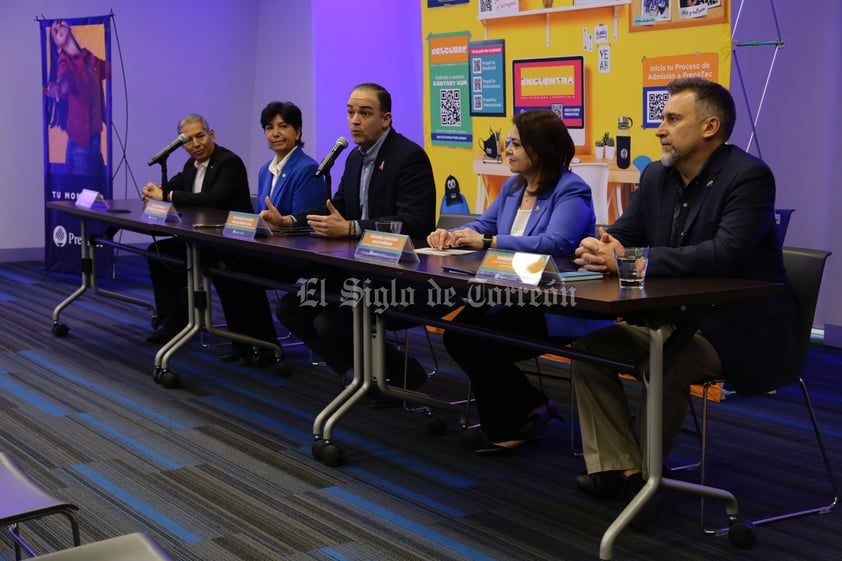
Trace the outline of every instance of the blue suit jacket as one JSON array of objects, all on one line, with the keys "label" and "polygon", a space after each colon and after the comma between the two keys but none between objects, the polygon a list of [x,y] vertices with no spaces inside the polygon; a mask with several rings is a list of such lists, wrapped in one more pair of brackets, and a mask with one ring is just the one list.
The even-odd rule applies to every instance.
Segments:
[{"label": "blue suit jacket", "polygon": [[[303,212],[316,207],[323,206],[327,198],[324,179],[315,175],[318,165],[316,161],[304,152],[302,148],[298,147],[290,155],[289,159],[284,166],[271,198],[272,203],[279,211],[281,215],[288,215]],[[260,168],[258,175],[257,213],[267,209],[265,198],[271,191],[272,174],[269,170],[272,159]]]},{"label": "blue suit jacket", "polygon": [[555,188],[538,196],[522,236],[511,236],[510,232],[523,196],[524,188],[516,188],[520,175],[507,178],[501,189],[500,194],[477,220],[464,226],[484,234],[489,233],[497,236],[496,246],[500,249],[564,257],[572,255],[582,238],[594,235],[595,219],[590,187],[575,173],[565,170]]},{"label": "blue suit jacket", "polygon": [[[608,231],[626,246],[651,246],[647,275],[676,276],[718,276],[786,282],[781,250],[775,231],[774,205],[775,197],[774,177],[765,163],[734,146],[724,144],[714,152],[695,180],[703,187],[690,208],[679,247],[669,247],[673,212],[680,181],[677,172],[655,161],[641,173],[640,186],[632,195],[629,207]],[[788,285],[784,295],[771,298],[747,300],[718,306],[702,319],[701,331],[719,353],[725,374],[738,392],[748,394],[765,392],[797,379],[798,347],[795,300]]]},{"label": "blue suit jacket", "polygon": [[[539,195],[529,216],[523,236],[512,236],[510,232],[522,199],[524,188],[516,188],[521,176],[510,177],[503,185],[500,194],[477,220],[463,226],[484,234],[489,233],[497,236],[496,245],[498,249],[564,257],[571,256],[582,238],[594,235],[595,218],[590,187],[575,173],[565,170],[555,188]],[[610,324],[614,320],[590,319],[569,315],[546,313],[544,317],[550,337],[577,337]]]}]

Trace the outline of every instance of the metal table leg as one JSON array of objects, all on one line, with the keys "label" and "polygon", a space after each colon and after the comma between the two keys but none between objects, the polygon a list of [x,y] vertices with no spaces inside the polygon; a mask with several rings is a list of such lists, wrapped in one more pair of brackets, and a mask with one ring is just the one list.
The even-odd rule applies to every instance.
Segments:
[{"label": "metal table leg", "polygon": [[57,336],[63,336],[67,334],[68,326],[59,323],[59,317],[64,308],[80,297],[87,289],[91,287],[91,277],[93,273],[93,250],[90,246],[90,242],[87,233],[87,220],[81,220],[80,231],[82,237],[81,250],[81,284],[77,289],[54,308],[52,316],[53,322],[53,333]]},{"label": "metal table leg", "polygon": [[55,307],[52,314],[53,324],[53,334],[59,337],[66,335],[69,330],[68,326],[59,322],[62,311],[73,302],[79,298],[90,288],[96,294],[149,309],[152,313],[152,319],[155,320],[156,314],[154,306],[146,301],[99,288],[96,282],[96,270],[95,259],[96,239],[88,236],[88,227],[87,220],[83,219],[80,222],[80,233],[82,238],[81,249],[81,284],[77,289]]},{"label": "metal table leg", "polygon": [[205,295],[205,299],[204,306],[201,306],[199,311],[202,317],[202,321],[201,325],[202,329],[210,334],[249,345],[268,349],[272,351],[275,357],[276,363],[280,364],[283,358],[283,352],[280,346],[261,339],[258,339],[244,334],[216,327],[213,321],[212,315],[211,292],[212,278],[204,273],[201,275],[202,281],[202,289]]},{"label": "metal table leg", "polygon": [[199,268],[201,262],[199,248],[192,244],[187,244],[187,291],[188,321],[187,325],[159,349],[155,357],[155,363],[153,375],[153,379],[167,388],[176,388],[179,383],[178,375],[169,370],[169,362],[174,353],[189,341],[200,330],[203,320],[202,310],[197,307],[196,294],[198,290],[206,294],[207,289],[203,284]]},{"label": "metal table leg", "polygon": [[653,497],[661,485],[667,488],[723,500],[726,502],[726,511],[734,522],[738,514],[738,507],[736,499],[732,493],[721,489],[670,479],[662,478],[663,446],[663,358],[664,336],[663,329],[650,327],[649,371],[648,379],[642,380],[647,394],[647,442],[648,478],[645,485],[616,518],[604,533],[600,545],[600,560],[608,561],[612,559],[614,541],[620,533],[640,511],[648,500]]},{"label": "metal table leg", "polygon": [[330,466],[336,466],[341,463],[343,454],[341,449],[332,440],[334,426],[355,404],[366,396],[372,384],[371,350],[371,316],[370,311],[366,306],[359,304],[353,307],[354,376],[352,382],[319,413],[315,419],[313,429],[315,440],[312,449],[313,456]]}]

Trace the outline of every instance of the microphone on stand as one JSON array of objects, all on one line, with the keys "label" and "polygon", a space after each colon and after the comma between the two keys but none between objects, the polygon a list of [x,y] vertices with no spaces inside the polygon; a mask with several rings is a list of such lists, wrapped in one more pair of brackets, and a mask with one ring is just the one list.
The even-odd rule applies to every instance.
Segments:
[{"label": "microphone on stand", "polygon": [[158,153],[147,163],[151,166],[167,158],[171,152],[172,152],[177,148],[190,141],[190,137],[187,135],[182,133],[177,138]]},{"label": "microphone on stand", "polygon": [[315,173],[317,177],[327,174],[339,155],[349,144],[347,138],[343,137],[339,137],[330,152],[325,157],[319,165]]}]

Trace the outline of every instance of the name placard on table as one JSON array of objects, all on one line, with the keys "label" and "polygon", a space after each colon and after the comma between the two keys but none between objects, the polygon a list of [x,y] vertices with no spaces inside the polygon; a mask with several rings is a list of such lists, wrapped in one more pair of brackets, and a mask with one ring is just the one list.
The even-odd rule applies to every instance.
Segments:
[{"label": "name placard on table", "polygon": [[398,264],[402,261],[415,263],[419,261],[412,242],[407,235],[369,230],[365,230],[354,253],[356,258],[370,259]]},{"label": "name placard on table", "polygon": [[258,213],[256,214],[234,211],[230,211],[223,229],[223,235],[230,237],[253,239],[256,237],[272,236],[272,231]]},{"label": "name placard on table", "polygon": [[97,209],[108,210],[109,206],[102,196],[98,191],[88,189],[84,189],[76,196],[75,206],[80,208]]},{"label": "name placard on table", "polygon": [[555,263],[550,256],[523,252],[517,252],[495,249],[488,249],[476,274],[476,279],[518,285],[537,286],[542,282],[555,282],[558,278],[558,271]]},{"label": "name placard on table", "polygon": [[171,202],[154,200],[149,200],[144,207],[142,218],[144,222],[156,224],[163,224],[167,222],[180,222],[180,218],[176,210]]}]

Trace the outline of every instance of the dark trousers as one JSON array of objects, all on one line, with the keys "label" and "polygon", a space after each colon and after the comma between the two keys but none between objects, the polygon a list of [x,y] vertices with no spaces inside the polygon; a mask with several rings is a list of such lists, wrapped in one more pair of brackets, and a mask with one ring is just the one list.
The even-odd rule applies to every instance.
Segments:
[{"label": "dark trousers", "polygon": [[[531,412],[547,401],[547,397],[531,384],[516,362],[540,356],[539,351],[491,340],[482,337],[445,330],[443,342],[449,354],[470,379],[483,432],[490,441],[497,442],[521,439],[520,429],[526,424]],[[513,333],[519,336],[545,340],[548,335],[543,312],[530,306],[524,308],[499,306],[478,308],[467,306],[453,321],[476,325],[487,329]]]},{"label": "dark trousers", "polygon": [[[158,324],[168,331],[176,332],[186,325],[188,321],[187,292],[187,273],[184,266],[165,262],[155,257],[148,257],[148,264],[153,291]],[[148,247],[148,251],[162,257],[169,257],[186,260],[186,246],[181,240],[174,238],[166,238],[155,242]]]},{"label": "dark trousers", "polygon": [[[349,306],[343,306],[333,303],[311,305],[301,305],[298,293],[290,292],[280,299],[277,309],[278,319],[300,340],[321,358],[337,374],[342,375],[353,366],[353,309]],[[385,344],[385,365],[386,373],[393,385],[403,385],[404,354],[390,344]]]},{"label": "dark trousers", "polygon": [[[228,330],[272,343],[278,343],[275,327],[265,288],[243,280],[215,275],[212,278],[226,321]],[[263,272],[264,266],[259,260],[249,257],[227,254],[217,257],[215,265],[222,269],[260,276]],[[244,348],[248,346],[234,341],[234,348]]]},{"label": "dark trousers", "polygon": [[[275,328],[265,289],[259,286],[236,279],[213,276],[213,283],[218,295],[229,330],[269,342],[276,342]],[[184,327],[188,323],[187,272],[183,266],[167,263],[154,257],[149,257],[148,262],[159,323],[163,329],[174,332]],[[203,256],[204,263],[235,269],[241,267],[247,272],[258,270],[260,265],[256,260],[241,258],[235,255],[221,255],[211,251],[204,251]],[[175,238],[166,238],[151,244],[148,250],[161,256],[167,256],[186,260],[186,248],[183,242]]]}]

